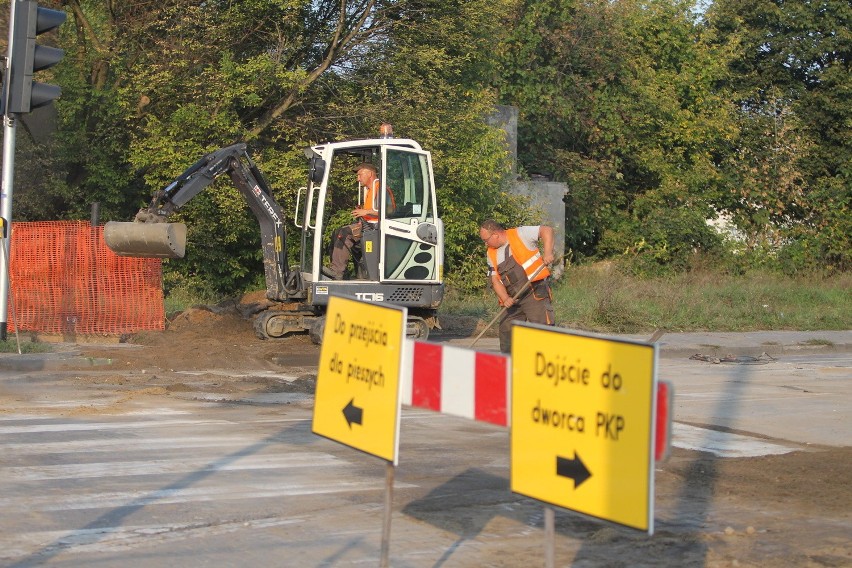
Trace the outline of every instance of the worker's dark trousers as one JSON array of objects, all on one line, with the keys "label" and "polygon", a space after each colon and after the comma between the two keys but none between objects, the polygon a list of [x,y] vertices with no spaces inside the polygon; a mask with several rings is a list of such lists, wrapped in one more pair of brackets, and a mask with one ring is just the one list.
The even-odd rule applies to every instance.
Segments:
[{"label": "worker's dark trousers", "polygon": [[[336,231],[332,238],[331,262],[330,267],[336,279],[341,279],[346,269],[351,254],[351,250],[355,243],[360,241],[361,231],[361,227],[359,223],[343,226]],[[358,233],[356,238],[354,233]]]},{"label": "worker's dark trousers", "polygon": [[515,322],[529,322],[550,325],[555,325],[555,317],[552,302],[552,294],[548,279],[545,279],[531,283],[529,291],[508,308],[499,326],[499,339],[501,353],[511,353],[511,328]]}]

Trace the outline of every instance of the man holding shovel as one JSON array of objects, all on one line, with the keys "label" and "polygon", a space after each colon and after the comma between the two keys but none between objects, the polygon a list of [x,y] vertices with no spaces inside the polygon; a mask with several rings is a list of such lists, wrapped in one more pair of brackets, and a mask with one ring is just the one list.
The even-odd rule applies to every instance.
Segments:
[{"label": "man holding shovel", "polygon": [[[508,353],[511,349],[511,327],[515,321],[525,321],[548,325],[555,323],[549,279],[550,273],[548,267],[554,260],[553,246],[554,242],[553,228],[544,225],[534,226],[523,226],[507,229],[495,220],[489,219],[480,224],[480,238],[487,247],[487,258],[491,285],[505,314],[499,324],[500,352]],[[543,250],[539,250],[539,239]]]}]

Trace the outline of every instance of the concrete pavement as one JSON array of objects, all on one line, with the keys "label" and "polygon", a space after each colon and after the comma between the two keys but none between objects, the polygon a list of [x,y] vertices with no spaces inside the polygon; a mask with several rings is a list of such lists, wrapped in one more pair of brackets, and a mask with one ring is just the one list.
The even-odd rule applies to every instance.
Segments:
[{"label": "concrete pavement", "polygon": [[[758,357],[764,353],[773,357],[783,354],[789,354],[847,352],[852,351],[852,330],[840,330],[838,331],[763,331],[741,332],[667,332],[658,340],[661,357],[687,357],[697,354],[719,358],[731,356],[738,357]],[[497,337],[483,337],[477,341],[474,347],[479,350],[498,350],[499,343]],[[450,338],[444,341],[439,333],[429,337],[430,340],[443,341],[461,347],[467,347],[473,342],[473,338]],[[624,338],[641,341],[647,341],[651,334],[611,334],[604,337]]]},{"label": "concrete pavement", "polygon": [[[812,444],[846,447],[852,435],[852,411],[848,403],[852,387],[849,355],[852,351],[852,330],[835,331],[762,331],[738,333],[718,332],[668,333],[659,338],[660,352],[659,378],[673,382],[675,394],[674,418],[675,423],[674,446],[713,452],[720,456],[757,455],[790,451]],[[474,345],[477,350],[498,351],[497,337],[483,337]],[[648,341],[650,335],[607,335],[603,337]],[[460,347],[470,347],[472,338],[452,338],[447,343]],[[754,436],[770,439],[758,441]]]},{"label": "concrete pavement", "polygon": [[[665,332],[659,340],[661,358],[689,357],[693,355],[703,355],[709,359],[731,357],[758,357],[765,353],[775,359],[780,355],[827,353],[840,353],[852,351],[852,330],[819,330],[813,331],[696,332]],[[96,366],[105,362],[80,356],[82,345],[64,342],[51,343],[52,352],[46,353],[0,353],[0,370],[23,371],[56,369],[82,363]],[[475,337],[460,337],[438,331],[431,334],[428,340],[462,347],[470,347]],[[484,351],[500,351],[497,337],[484,336],[475,342],[474,349]],[[651,334],[614,334],[602,336],[647,341]],[[133,344],[110,344],[117,349],[126,348],[133,349]]]},{"label": "concrete pavement", "polygon": [[[799,354],[803,352],[843,352],[852,351],[852,330],[840,331],[761,331],[732,333],[716,332],[666,333],[659,339],[661,356],[677,356],[699,354],[718,357],[724,357],[729,355],[758,357],[763,353],[773,356],[784,354]],[[630,335],[631,339],[648,340],[646,336]]]},{"label": "concrete pavement", "polygon": [[[115,373],[96,369],[104,359],[82,357],[83,345],[63,344],[53,354],[0,355],[0,371],[25,362],[29,371],[83,362],[106,382],[70,380],[69,373],[6,373],[6,410],[0,423],[4,459],[0,487],[4,511],[0,534],[0,564],[12,566],[247,566],[277,560],[280,566],[375,566],[380,550],[382,471],[377,459],[311,434],[309,406],[260,398],[291,394],[259,392],[224,401],[223,394],[175,391],[166,396],[145,394],[145,382],[129,386]],[[803,566],[815,558],[840,566],[848,557],[849,515],[843,507],[846,446],[852,437],[852,343],[849,332],[694,333],[662,335],[659,377],[674,383],[674,447],[702,451],[699,456],[681,453],[656,468],[654,516],[659,530],[652,539],[625,534],[572,514],[559,514],[555,534],[556,555],[565,566]],[[390,553],[393,567],[526,566],[542,565],[542,506],[509,491],[509,440],[506,429],[409,407],[403,413],[401,459],[394,483],[394,508]],[[765,352],[775,359],[757,365],[715,364],[690,359],[691,355],[757,357]],[[841,505],[828,510],[810,494],[830,496]],[[497,350],[497,338],[483,338],[475,348]],[[466,348],[473,338],[454,338],[450,342]],[[757,456],[764,461],[722,460]],[[143,348],[121,343],[116,350]]]}]

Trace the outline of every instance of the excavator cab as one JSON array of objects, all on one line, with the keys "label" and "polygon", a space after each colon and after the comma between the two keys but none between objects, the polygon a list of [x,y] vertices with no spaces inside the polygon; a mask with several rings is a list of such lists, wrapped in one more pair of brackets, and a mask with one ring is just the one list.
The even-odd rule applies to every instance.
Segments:
[{"label": "excavator cab", "polygon": [[[435,312],[443,297],[443,224],[438,215],[431,156],[414,140],[384,137],[379,139],[358,140],[312,146],[305,151],[311,165],[308,186],[301,189],[297,202],[296,226],[302,230],[300,266],[310,291],[308,296],[313,305],[324,306],[332,293],[344,294],[368,301],[382,301],[409,307],[409,335],[422,338],[428,334],[428,329],[436,325]],[[322,267],[329,263],[333,235],[341,225],[353,221],[345,215],[362,202],[366,188],[358,187],[353,169],[363,162],[375,165],[379,181],[379,218],[375,224],[363,225],[360,241],[354,251],[352,268],[342,280],[335,280],[323,273]]]},{"label": "excavator cab", "polygon": [[[155,193],[149,206],[139,211],[134,222],[110,222],[105,225],[104,236],[107,246],[121,256],[180,258],[185,254],[186,226],[168,222],[168,217],[223,174],[228,174],[259,221],[269,308],[257,315],[254,328],[260,338],[275,338],[307,330],[315,342],[320,342],[325,321],[325,309],[332,294],[348,295],[365,301],[384,302],[408,307],[408,337],[424,339],[432,327],[437,327],[436,311],[443,298],[443,225],[438,215],[431,155],[413,140],[393,138],[388,124],[383,126],[382,137],[314,145],[304,151],[308,161],[308,184],[298,191],[293,222],[301,232],[298,247],[298,266],[288,266],[288,249],[296,246],[284,229],[287,215],[276,201],[269,186],[242,143],[222,148],[201,158],[164,189]],[[324,275],[322,267],[328,263],[332,234],[339,226],[352,222],[350,211],[363,202],[365,188],[359,187],[353,168],[364,161],[375,166],[380,183],[381,202],[377,222],[364,225],[352,269],[342,281]]]}]

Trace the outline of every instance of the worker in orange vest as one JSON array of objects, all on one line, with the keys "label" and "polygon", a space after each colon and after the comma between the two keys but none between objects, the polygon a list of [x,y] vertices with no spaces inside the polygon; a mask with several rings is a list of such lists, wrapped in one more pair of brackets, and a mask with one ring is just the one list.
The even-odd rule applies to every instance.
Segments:
[{"label": "worker in orange vest", "polygon": [[[377,167],[368,161],[360,164],[353,170],[357,175],[359,186],[366,188],[364,202],[352,210],[351,214],[356,222],[339,228],[332,237],[331,264],[328,268],[323,267],[323,273],[335,280],[341,280],[347,265],[353,245],[359,242],[364,228],[375,228],[379,221],[379,196],[381,184],[377,174]],[[395,203],[393,194],[388,187],[386,192],[385,206],[391,214],[395,209]]]},{"label": "worker in orange vest", "polygon": [[[511,352],[511,327],[516,320],[549,325],[555,324],[552,296],[549,280],[550,272],[548,267],[554,260],[554,233],[552,228],[546,225],[524,226],[509,229],[492,218],[480,224],[480,237],[486,246],[490,282],[500,304],[506,311],[499,325],[500,351],[506,353]],[[539,239],[543,248],[539,250]]]}]

